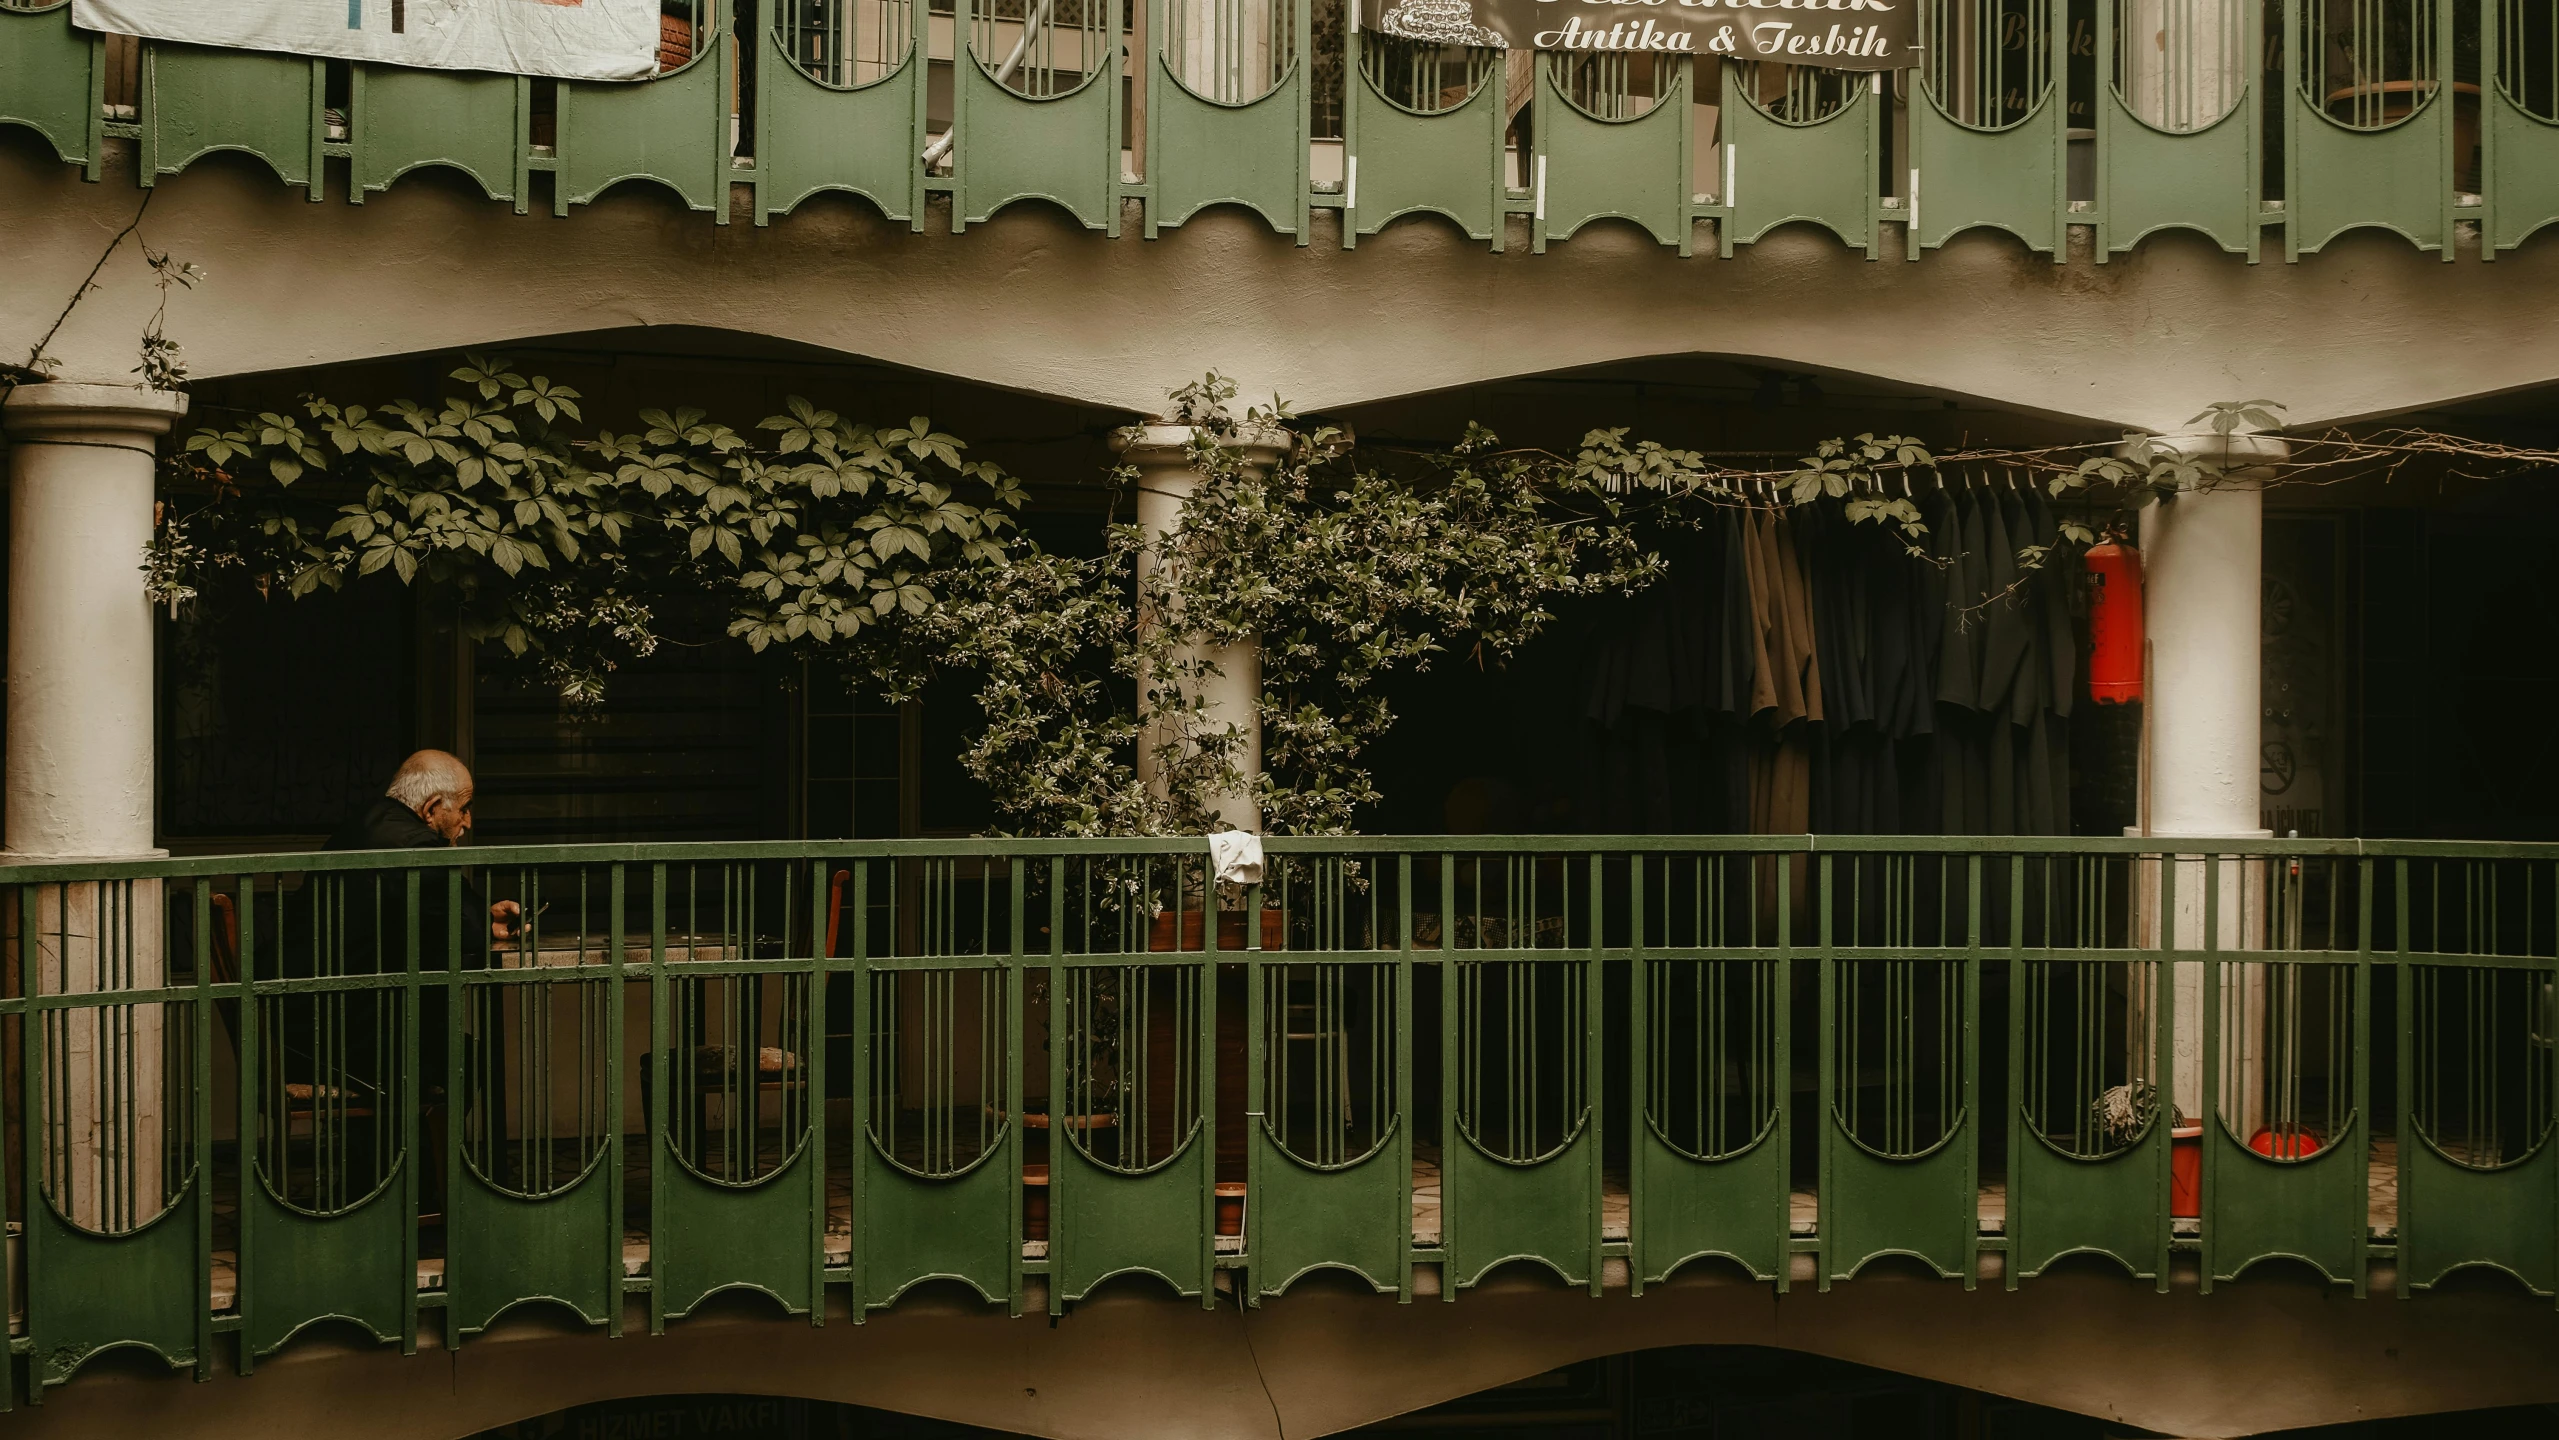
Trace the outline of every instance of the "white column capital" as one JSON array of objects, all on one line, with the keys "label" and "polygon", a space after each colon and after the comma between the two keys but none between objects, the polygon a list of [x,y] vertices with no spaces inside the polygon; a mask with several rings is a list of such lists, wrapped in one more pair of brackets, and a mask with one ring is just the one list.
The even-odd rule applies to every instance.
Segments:
[{"label": "white column capital", "polygon": [[[2232,433],[2196,432],[2147,436],[2142,441],[2154,453],[2163,453],[2233,478],[2258,479],[2290,459],[2289,443],[2280,436],[2245,431]],[[2129,459],[2135,447],[2128,443],[2117,454]]]},{"label": "white column capital", "polygon": [[55,381],[17,386],[0,403],[0,429],[14,442],[95,443],[96,436],[155,437],[167,434],[188,409],[189,397],[182,392],[152,390],[136,385]]},{"label": "white column capital", "polygon": [[[1201,429],[1186,425],[1151,423],[1125,427],[1112,434],[1112,450],[1129,463],[1147,469],[1193,469],[1192,446]],[[1234,437],[1218,442],[1225,448],[1242,452],[1242,464],[1258,472],[1267,472],[1288,454],[1293,439],[1283,430],[1257,426],[1241,428]]]}]

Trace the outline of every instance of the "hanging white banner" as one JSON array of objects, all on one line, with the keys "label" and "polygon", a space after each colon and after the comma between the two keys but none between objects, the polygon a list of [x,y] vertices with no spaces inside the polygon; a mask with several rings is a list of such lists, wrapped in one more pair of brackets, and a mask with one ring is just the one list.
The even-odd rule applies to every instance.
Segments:
[{"label": "hanging white banner", "polygon": [[173,41],[415,66],[595,80],[643,80],[657,71],[660,0],[73,0],[73,21],[82,28]]}]

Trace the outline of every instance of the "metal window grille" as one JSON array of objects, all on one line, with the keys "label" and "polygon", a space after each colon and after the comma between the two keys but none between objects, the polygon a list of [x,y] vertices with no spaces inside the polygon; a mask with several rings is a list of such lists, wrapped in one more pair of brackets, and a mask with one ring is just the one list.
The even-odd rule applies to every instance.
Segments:
[{"label": "metal window grille", "polygon": [[665,1134],[679,1162],[716,1185],[745,1186],[766,1181],[792,1164],[809,1133],[813,1099],[807,1081],[812,986],[808,974],[731,973],[698,977],[679,973],[687,962],[769,959],[808,955],[813,947],[802,904],[811,882],[804,864],[686,865],[669,876],[667,959],[679,972],[670,979],[669,1050],[660,1058],[667,1078]]}]

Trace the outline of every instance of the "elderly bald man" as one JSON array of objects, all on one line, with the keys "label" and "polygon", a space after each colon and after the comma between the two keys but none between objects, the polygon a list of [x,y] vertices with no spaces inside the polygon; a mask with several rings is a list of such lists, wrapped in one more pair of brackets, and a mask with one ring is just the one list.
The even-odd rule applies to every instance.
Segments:
[{"label": "elderly bald man", "polygon": [[[469,769],[458,757],[437,749],[422,749],[409,756],[396,771],[382,796],[339,828],[323,848],[330,850],[436,849],[459,845],[472,827],[475,784]],[[517,901],[503,900],[489,906],[489,941],[502,944],[513,941],[522,911]],[[476,888],[466,884],[466,895],[476,895]]]}]

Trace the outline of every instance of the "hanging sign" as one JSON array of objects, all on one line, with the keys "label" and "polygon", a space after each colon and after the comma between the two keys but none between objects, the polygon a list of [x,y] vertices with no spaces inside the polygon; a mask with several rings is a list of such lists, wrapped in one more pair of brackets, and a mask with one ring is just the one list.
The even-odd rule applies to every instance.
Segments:
[{"label": "hanging sign", "polygon": [[1916,0],[1360,0],[1360,27],[1379,33],[1426,43],[1543,50],[1719,56],[1839,70],[1880,71],[1917,66]]},{"label": "hanging sign", "polygon": [[636,80],[657,72],[660,0],[73,0],[73,23],[81,28],[172,41],[440,69],[459,69],[588,80]]}]

